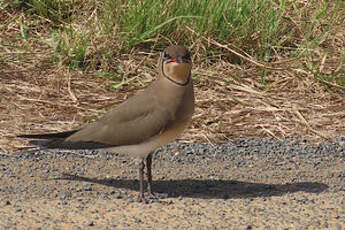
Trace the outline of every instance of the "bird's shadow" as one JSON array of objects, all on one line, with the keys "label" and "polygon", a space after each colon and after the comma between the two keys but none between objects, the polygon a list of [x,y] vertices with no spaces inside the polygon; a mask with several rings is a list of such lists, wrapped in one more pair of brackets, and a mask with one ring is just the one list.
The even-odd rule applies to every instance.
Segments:
[{"label": "bird's shadow", "polygon": [[[153,191],[167,193],[169,197],[180,197],[178,196],[186,197],[208,199],[216,199],[247,198],[279,196],[289,193],[294,193],[300,191],[310,193],[319,193],[329,188],[326,184],[314,182],[304,182],[280,184],[268,184],[244,182],[233,180],[206,180],[185,179],[181,180],[159,180],[153,182]],[[121,179],[100,179],[92,178],[69,174],[63,174],[63,176],[58,178],[53,178],[56,180],[62,180],[79,181],[99,184],[116,188],[122,188],[139,191],[139,181],[134,179],[133,180]]]}]

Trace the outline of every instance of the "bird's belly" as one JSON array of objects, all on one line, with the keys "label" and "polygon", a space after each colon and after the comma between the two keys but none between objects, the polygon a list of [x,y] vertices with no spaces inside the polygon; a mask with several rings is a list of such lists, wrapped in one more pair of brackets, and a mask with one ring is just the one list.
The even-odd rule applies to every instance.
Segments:
[{"label": "bird's belly", "polygon": [[122,154],[126,154],[135,157],[139,157],[141,158],[146,157],[152,152],[158,148],[167,144],[174,140],[178,135],[182,133],[189,123],[189,118],[188,120],[181,122],[177,122],[161,133],[155,136],[144,142],[138,144],[130,145],[126,145],[107,148],[103,149],[105,151]]}]

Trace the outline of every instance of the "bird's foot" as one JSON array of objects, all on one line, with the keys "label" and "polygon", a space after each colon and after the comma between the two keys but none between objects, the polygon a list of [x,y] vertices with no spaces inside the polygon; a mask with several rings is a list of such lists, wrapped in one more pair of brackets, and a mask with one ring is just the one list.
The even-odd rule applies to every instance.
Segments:
[{"label": "bird's foot", "polygon": [[143,197],[139,196],[138,198],[138,202],[146,204],[148,204],[156,202],[161,202],[159,199],[150,197]]},{"label": "bird's foot", "polygon": [[152,199],[157,199],[155,200],[164,199],[168,197],[168,193],[157,193],[149,192],[149,197]]},{"label": "bird's foot", "polygon": [[159,200],[162,199],[169,197],[167,193],[154,193],[150,192],[148,197],[145,197],[144,194],[139,194],[138,201],[139,202],[145,203],[146,204],[158,202],[159,203],[164,203],[166,202]]}]

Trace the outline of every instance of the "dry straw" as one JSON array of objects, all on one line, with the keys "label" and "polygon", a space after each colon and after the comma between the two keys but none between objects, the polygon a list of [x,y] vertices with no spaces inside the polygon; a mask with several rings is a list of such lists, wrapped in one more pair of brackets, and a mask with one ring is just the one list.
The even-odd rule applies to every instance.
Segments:
[{"label": "dry straw", "polygon": [[[301,136],[316,142],[333,140],[345,135],[345,113],[344,86],[319,78],[315,78],[314,74],[306,68],[301,68],[301,63],[306,67],[310,61],[306,59],[292,60],[277,55],[272,63],[261,63],[232,44],[224,44],[199,35],[192,48],[194,65],[193,73],[197,108],[189,129],[179,138],[193,142],[225,143],[231,139],[246,137],[271,137],[279,139],[289,136]],[[98,118],[110,108],[124,100],[154,79],[157,73],[155,66],[158,58],[158,50],[145,53],[133,48],[128,55],[122,55],[109,64],[114,69],[121,68],[125,73],[121,82],[101,76],[97,71],[90,72],[70,69],[64,65],[58,65],[46,60],[54,56],[51,50],[45,43],[32,39],[16,39],[20,30],[17,15],[5,15],[0,13],[0,17],[8,22],[0,35],[1,41],[12,40],[12,46],[0,45],[0,153],[9,153],[27,145],[26,141],[15,138],[16,134],[64,131],[72,129]],[[343,65],[338,61],[345,43],[344,31],[328,38],[324,43],[332,45],[312,50],[321,63],[319,71],[324,73],[335,72],[345,72]],[[231,53],[243,61],[241,65],[232,63],[219,57],[211,59],[206,58],[201,54],[210,47],[217,48],[227,57]],[[31,52],[24,51],[13,47],[24,47],[30,45]],[[324,49],[333,54],[324,57]],[[44,28],[38,28],[34,33],[44,32]],[[193,37],[194,30],[186,27]],[[261,77],[264,72],[264,84]],[[110,90],[115,85],[116,90]]]}]

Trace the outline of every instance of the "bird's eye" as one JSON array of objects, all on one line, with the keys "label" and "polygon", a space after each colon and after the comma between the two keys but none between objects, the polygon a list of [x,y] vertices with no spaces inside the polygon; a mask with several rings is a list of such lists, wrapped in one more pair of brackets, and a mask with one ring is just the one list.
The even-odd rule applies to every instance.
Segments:
[{"label": "bird's eye", "polygon": [[187,55],[184,56],[184,58],[190,60],[191,59],[190,54],[189,52],[185,54]]},{"label": "bird's eye", "polygon": [[165,50],[163,53],[163,58],[164,60],[171,59],[171,58],[167,52]]}]

